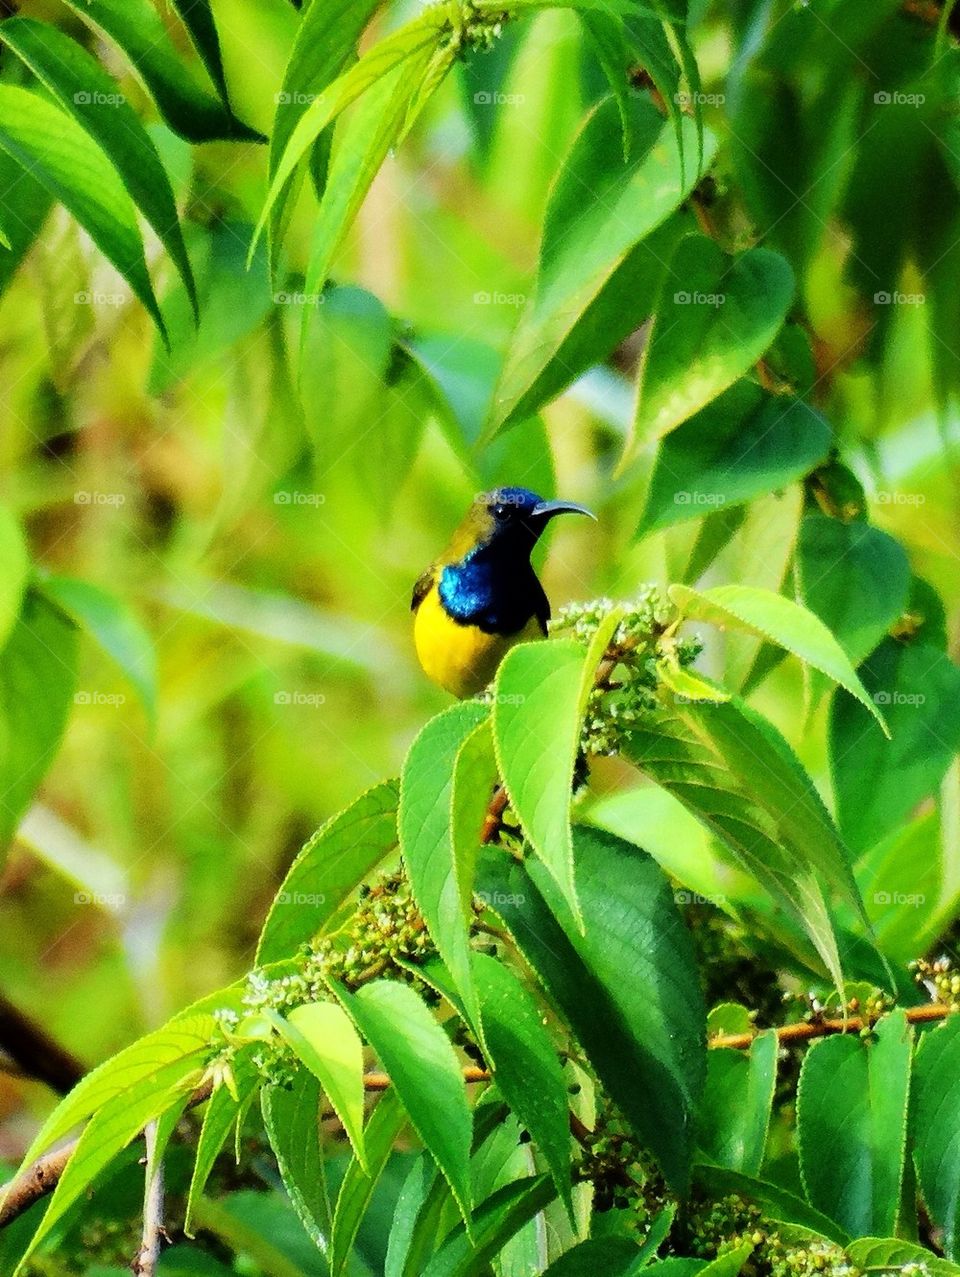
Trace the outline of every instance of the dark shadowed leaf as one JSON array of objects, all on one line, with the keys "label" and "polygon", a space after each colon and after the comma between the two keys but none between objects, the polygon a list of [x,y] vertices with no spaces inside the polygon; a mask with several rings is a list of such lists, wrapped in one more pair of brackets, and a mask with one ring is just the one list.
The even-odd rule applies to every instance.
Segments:
[{"label": "dark shadowed leaf", "polygon": [[[905,1151],[913,1032],[899,1009],[882,1018],[870,1040],[844,1035],[813,1042],[804,1058],[797,1094],[797,1126],[801,1169],[807,1196],[813,1206],[835,1219],[845,1231],[855,1236],[892,1234],[896,1229]],[[842,1127],[838,1133],[837,1114],[843,1114]]]},{"label": "dark shadowed leaf", "polygon": [[[692,1148],[693,1109],[702,1087],[705,1067],[704,1033],[705,1013],[689,939],[661,870],[647,854],[606,833],[579,828],[574,831],[577,879],[585,930],[581,933],[549,873],[536,861],[510,866],[502,856],[484,856],[478,879],[487,899],[504,920],[553,1001],[576,1034],[606,1089],[653,1153],[671,1184],[685,1185]],[[658,1008],[671,1006],[669,1023]]]}]

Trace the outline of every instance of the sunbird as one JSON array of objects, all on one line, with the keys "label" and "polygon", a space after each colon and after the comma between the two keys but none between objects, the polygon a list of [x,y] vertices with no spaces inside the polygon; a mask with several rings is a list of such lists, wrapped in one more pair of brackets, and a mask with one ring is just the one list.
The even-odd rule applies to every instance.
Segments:
[{"label": "sunbird", "polygon": [[421,666],[430,679],[461,699],[478,694],[490,683],[507,651],[520,641],[545,637],[550,613],[549,602],[529,558],[548,522],[556,515],[569,512],[596,517],[582,505],[562,500],[545,500],[523,487],[504,487],[478,495],[441,556],[416,580],[412,598],[415,646]]}]

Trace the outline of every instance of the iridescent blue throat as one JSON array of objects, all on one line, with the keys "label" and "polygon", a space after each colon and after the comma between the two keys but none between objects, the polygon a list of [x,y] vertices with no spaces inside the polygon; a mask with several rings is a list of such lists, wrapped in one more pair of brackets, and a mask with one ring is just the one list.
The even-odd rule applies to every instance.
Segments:
[{"label": "iridescent blue throat", "polygon": [[448,615],[461,624],[476,626],[488,634],[511,635],[521,631],[534,614],[546,618],[549,614],[547,600],[528,559],[518,562],[516,547],[499,547],[495,541],[474,550],[458,563],[445,566],[440,574],[438,591],[441,602]]}]

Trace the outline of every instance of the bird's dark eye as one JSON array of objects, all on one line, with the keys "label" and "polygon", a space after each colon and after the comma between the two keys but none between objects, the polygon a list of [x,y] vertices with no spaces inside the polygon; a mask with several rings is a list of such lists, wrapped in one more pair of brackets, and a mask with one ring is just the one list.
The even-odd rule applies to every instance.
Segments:
[{"label": "bird's dark eye", "polygon": [[507,512],[506,504],[498,503],[493,506],[493,513],[496,518],[502,518],[506,516]]}]

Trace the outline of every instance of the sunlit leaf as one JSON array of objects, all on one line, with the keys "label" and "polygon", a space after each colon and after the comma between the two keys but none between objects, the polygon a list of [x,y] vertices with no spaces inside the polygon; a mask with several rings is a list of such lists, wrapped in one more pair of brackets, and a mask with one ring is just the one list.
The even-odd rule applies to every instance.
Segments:
[{"label": "sunlit leaf", "polygon": [[144,250],[131,199],[113,165],[90,135],[70,116],[34,92],[9,84],[0,85],[0,147],[32,173],[76,218],[130,286],[150,314],[161,333],[165,333],[164,322],[156,300],[144,257]]}]

